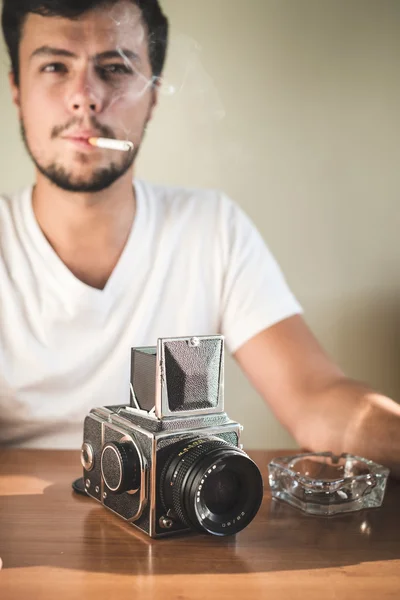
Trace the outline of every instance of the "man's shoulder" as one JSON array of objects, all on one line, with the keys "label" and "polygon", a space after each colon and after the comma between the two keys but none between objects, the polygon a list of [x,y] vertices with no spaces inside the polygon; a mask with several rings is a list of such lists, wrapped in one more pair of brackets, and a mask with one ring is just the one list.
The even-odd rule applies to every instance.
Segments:
[{"label": "man's shoulder", "polygon": [[31,193],[31,187],[25,187],[10,193],[6,192],[0,193],[0,217],[6,214],[12,214],[13,210],[17,204],[23,200],[27,195]]},{"label": "man's shoulder", "polygon": [[2,233],[4,228],[11,222],[15,220],[15,201],[21,194],[15,193],[0,193],[0,230]]},{"label": "man's shoulder", "polygon": [[218,189],[171,185],[160,184],[142,180],[137,180],[138,184],[146,195],[159,205],[162,204],[166,210],[188,211],[205,212],[207,213],[212,212],[217,213],[232,202],[225,193]]},{"label": "man's shoulder", "polygon": [[6,193],[0,193],[0,209],[9,209],[11,205],[14,194]]}]

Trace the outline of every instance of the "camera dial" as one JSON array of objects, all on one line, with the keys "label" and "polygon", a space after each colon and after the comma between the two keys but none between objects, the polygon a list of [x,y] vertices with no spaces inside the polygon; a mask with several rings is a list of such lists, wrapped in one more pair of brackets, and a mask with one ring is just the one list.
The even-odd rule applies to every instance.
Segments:
[{"label": "camera dial", "polygon": [[141,471],[138,453],[134,445],[129,442],[108,442],[103,448],[101,456],[101,470],[104,481],[111,494],[121,494],[125,492],[135,490],[140,487]]},{"label": "camera dial", "polygon": [[81,463],[85,470],[87,471],[91,471],[94,467],[94,453],[93,449],[91,445],[87,443],[83,443],[81,451]]}]

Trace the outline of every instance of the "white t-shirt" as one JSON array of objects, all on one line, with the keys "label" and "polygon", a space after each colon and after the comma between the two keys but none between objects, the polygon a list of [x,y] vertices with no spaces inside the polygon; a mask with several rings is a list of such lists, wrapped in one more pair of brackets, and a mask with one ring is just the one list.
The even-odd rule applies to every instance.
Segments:
[{"label": "white t-shirt", "polygon": [[135,346],[155,346],[159,337],[224,334],[228,351],[234,353],[242,344],[267,327],[301,311],[275,261],[255,227],[239,207],[223,194],[215,191],[164,187],[136,181],[137,213],[126,247],[104,290],[95,289],[78,280],[62,262],[47,241],[36,221],[31,202],[32,188],[9,197],[0,197],[0,443],[39,448],[80,448],[84,418],[91,408],[98,406],[129,403],[130,349]]}]

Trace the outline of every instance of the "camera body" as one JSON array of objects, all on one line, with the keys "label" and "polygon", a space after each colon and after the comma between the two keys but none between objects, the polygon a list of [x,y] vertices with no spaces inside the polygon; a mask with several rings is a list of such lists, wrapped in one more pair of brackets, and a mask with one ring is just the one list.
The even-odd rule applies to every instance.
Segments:
[{"label": "camera body", "polygon": [[[83,466],[86,493],[112,511],[151,537],[156,538],[195,529],[219,535],[228,535],[241,529],[253,518],[260,505],[260,482],[254,469],[259,473],[256,466],[243,451],[239,443],[242,426],[228,418],[224,410],[224,341],[222,336],[191,337],[159,339],[157,347],[131,348],[131,404],[94,408],[85,419],[81,461]],[[251,462],[252,478],[256,477],[257,503],[248,498],[245,491],[248,466]],[[241,475],[244,468],[247,474]]]}]

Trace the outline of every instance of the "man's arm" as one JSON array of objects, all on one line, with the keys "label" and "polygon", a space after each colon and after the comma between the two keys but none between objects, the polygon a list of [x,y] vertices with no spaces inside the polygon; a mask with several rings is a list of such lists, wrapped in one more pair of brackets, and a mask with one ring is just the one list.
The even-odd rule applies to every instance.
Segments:
[{"label": "man's arm", "polygon": [[348,452],[369,458],[390,468],[392,475],[400,477],[400,405],[363,384],[347,378],[322,349],[301,316],[293,316],[261,332],[243,345],[234,356],[249,379],[275,413],[277,417],[301,446],[313,451],[331,451],[338,454]]}]

